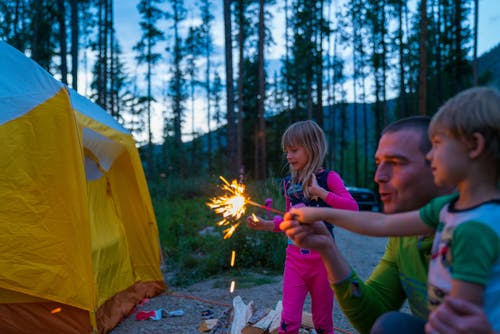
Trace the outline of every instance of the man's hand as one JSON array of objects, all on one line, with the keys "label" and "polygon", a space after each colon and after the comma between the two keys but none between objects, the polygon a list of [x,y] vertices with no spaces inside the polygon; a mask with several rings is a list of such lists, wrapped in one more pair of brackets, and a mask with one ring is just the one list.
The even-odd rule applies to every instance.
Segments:
[{"label": "man's hand", "polygon": [[[334,283],[342,281],[352,273],[349,265],[338,249],[332,236],[325,225],[322,221],[317,221],[307,224],[302,224],[291,215],[286,214],[285,220],[281,223],[280,227],[294,243],[297,247],[316,250],[320,255],[327,271],[329,282]],[[303,212],[308,211],[308,208],[297,209],[297,212]]]},{"label": "man's hand", "polygon": [[462,299],[454,298],[448,296],[438,308],[430,314],[429,319],[425,327],[426,333],[429,334],[437,333],[478,334],[494,334],[493,330],[482,308],[475,304]]},{"label": "man's hand", "polygon": [[[298,247],[317,250],[321,252],[324,249],[332,246],[333,240],[330,233],[322,221],[318,221],[308,224],[301,224],[298,220],[294,219],[293,213],[285,214],[285,220],[281,223],[280,227],[294,243]],[[300,209],[293,209],[290,211],[302,211],[308,208],[302,208]]]}]

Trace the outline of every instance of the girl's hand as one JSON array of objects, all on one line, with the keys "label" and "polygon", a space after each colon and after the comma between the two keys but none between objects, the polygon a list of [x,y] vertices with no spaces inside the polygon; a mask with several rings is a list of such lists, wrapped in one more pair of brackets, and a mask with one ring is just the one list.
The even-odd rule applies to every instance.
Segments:
[{"label": "girl's hand", "polygon": [[266,220],[260,217],[253,215],[251,215],[247,217],[246,222],[247,226],[252,229],[255,230],[268,231],[272,231],[274,227],[274,223],[271,221]]},{"label": "girl's hand", "polygon": [[[327,191],[321,187],[320,187],[318,183],[316,177],[313,173],[312,176],[310,183],[308,187],[309,194],[310,194],[312,198],[317,200],[319,198],[323,199],[323,196],[326,197]],[[325,193],[326,191],[326,195]]]}]

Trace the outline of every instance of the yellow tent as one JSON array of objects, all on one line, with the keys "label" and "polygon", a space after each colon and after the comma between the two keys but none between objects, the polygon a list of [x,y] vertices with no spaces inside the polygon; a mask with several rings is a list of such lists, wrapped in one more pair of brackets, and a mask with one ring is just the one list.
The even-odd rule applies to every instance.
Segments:
[{"label": "yellow tent", "polygon": [[34,62],[4,42],[0,42],[0,159],[0,333],[73,333],[106,332],[112,329],[142,298],[155,296],[166,289],[160,269],[161,256],[156,222],[147,186],[138,153],[131,135],[101,108],[59,82]]}]

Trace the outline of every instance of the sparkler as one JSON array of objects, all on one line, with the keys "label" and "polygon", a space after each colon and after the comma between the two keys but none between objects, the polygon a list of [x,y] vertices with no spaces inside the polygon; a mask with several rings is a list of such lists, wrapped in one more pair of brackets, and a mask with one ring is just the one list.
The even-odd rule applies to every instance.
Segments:
[{"label": "sparkler", "polygon": [[224,235],[224,239],[230,238],[240,224],[238,221],[245,212],[247,204],[283,215],[286,213],[275,209],[268,206],[262,205],[251,200],[249,196],[245,194],[245,185],[234,180],[230,183],[224,178],[222,176],[218,177],[223,181],[222,189],[227,192],[225,195],[213,198],[206,204],[217,213],[222,215],[223,219],[216,223],[219,226],[230,226],[223,231]]}]

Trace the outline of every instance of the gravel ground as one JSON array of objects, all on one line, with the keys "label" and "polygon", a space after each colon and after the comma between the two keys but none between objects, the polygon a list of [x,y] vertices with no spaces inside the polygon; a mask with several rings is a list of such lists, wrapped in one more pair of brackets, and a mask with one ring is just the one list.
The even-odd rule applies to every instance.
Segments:
[{"label": "gravel ground", "polygon": [[[213,278],[184,288],[169,288],[169,291],[152,299],[143,305],[137,307],[137,310],[119,324],[111,333],[116,334],[123,334],[127,333],[136,334],[194,334],[199,333],[199,327],[202,320],[202,313],[208,311],[213,313],[213,317],[217,318],[232,305],[233,297],[240,296],[246,305],[252,300],[258,309],[263,308],[275,308],[277,303],[281,298],[282,277],[273,275],[250,274],[249,281],[254,282],[258,279],[264,279],[267,283],[259,286],[245,287],[243,280],[236,281],[236,288],[233,294],[229,293],[230,278],[226,277]],[[337,243],[345,256],[361,277],[366,279],[382,256],[386,242],[386,238],[373,238],[361,236],[341,229],[336,229],[336,237]],[[156,310],[160,308],[169,311],[183,310],[184,315],[175,317],[168,316],[156,321],[151,320],[137,321],[135,317],[137,311]],[[335,303],[334,318],[334,325],[338,333],[357,333],[345,318]],[[310,312],[310,301],[308,297],[304,307],[305,311]]]}]

